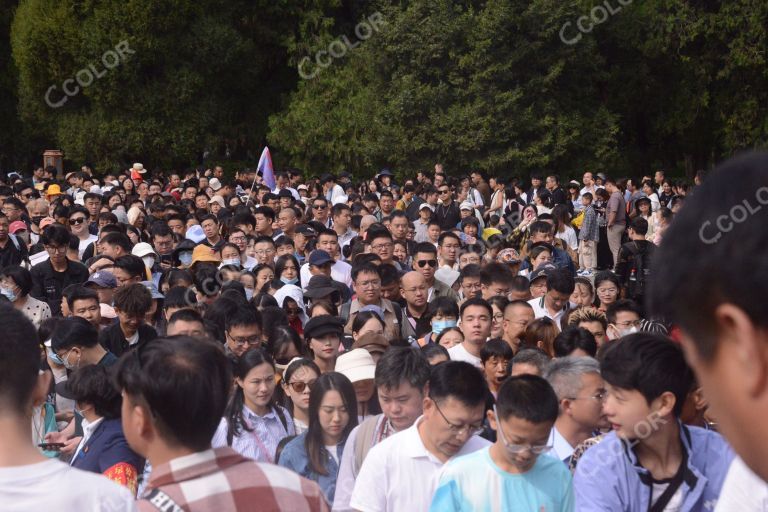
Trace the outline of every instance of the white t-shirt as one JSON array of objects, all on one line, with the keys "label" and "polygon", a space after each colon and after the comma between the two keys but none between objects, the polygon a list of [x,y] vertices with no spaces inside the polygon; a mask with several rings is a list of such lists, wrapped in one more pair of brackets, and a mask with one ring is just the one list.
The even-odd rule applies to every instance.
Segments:
[{"label": "white t-shirt", "polygon": [[84,252],[90,244],[96,242],[99,238],[95,235],[90,235],[87,239],[79,241],[78,253],[78,257],[82,259]]},{"label": "white t-shirt", "polygon": [[[351,271],[351,267],[348,263],[341,261],[335,261],[331,268],[331,278],[335,281],[343,283],[351,288],[352,286]],[[300,270],[301,281],[305,291],[308,284],[312,276],[309,269],[309,264],[305,263]]]},{"label": "white t-shirt", "polygon": [[[379,512],[424,511],[428,510],[437,484],[437,475],[444,464],[426,449],[418,432],[418,426],[423,418],[419,418],[412,427],[391,436],[371,448],[364,461],[357,478],[350,502],[350,508],[363,512]],[[472,436],[452,459],[471,453],[490,445],[488,441],[477,436]]]},{"label": "white t-shirt", "polygon": [[462,361],[467,362],[481,369],[483,368],[481,358],[473,355],[465,349],[463,342],[448,349],[449,356],[452,361]]},{"label": "white t-shirt", "polygon": [[134,498],[129,491],[101,475],[72,468],[57,460],[47,460],[39,463],[22,466],[0,467],[0,507],[5,512],[26,512],[33,510],[88,511],[132,512],[137,510]]},{"label": "white t-shirt", "polygon": [[750,511],[763,511],[768,510],[768,484],[751,471],[741,458],[736,457],[731,463],[721,490],[715,512]]},{"label": "white t-shirt", "polygon": [[556,237],[564,241],[566,245],[574,251],[578,249],[578,239],[575,231],[571,226],[566,226],[564,231],[556,233]]}]

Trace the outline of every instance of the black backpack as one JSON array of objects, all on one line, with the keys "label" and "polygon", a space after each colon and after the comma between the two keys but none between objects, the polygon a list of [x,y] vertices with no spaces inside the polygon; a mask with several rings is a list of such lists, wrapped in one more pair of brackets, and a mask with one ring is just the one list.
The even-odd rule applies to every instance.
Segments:
[{"label": "black backpack", "polygon": [[628,297],[635,300],[645,295],[645,288],[649,282],[651,270],[650,268],[651,258],[655,249],[655,245],[649,242],[644,244],[644,248],[639,247],[637,242],[633,242],[627,245],[631,253],[631,257],[629,261],[629,268],[627,288]]}]

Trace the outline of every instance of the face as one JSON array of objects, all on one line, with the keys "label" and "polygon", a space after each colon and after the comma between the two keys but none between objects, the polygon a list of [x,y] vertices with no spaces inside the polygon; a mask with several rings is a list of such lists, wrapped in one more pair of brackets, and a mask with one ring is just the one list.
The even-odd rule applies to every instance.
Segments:
[{"label": "face", "polygon": [[543,251],[534,258],[532,262],[532,266],[534,270],[538,269],[541,266],[547,263],[550,263],[552,259],[551,253],[548,251]]},{"label": "face", "polygon": [[312,205],[312,212],[315,219],[323,220],[327,218],[328,214],[328,208],[327,204],[323,201],[315,200]]},{"label": "face", "polygon": [[255,215],[256,223],[255,230],[259,233],[267,233],[271,229],[272,223],[271,219],[263,214],[258,213]]},{"label": "face", "polygon": [[[48,245],[44,247],[48,253],[50,259],[52,263],[55,263],[60,265],[63,264],[66,259],[67,246],[63,245],[62,246],[54,245]],[[0,236],[3,230],[2,224],[3,220],[0,220]],[[7,235],[7,223],[4,230]]]},{"label": "face", "polygon": [[157,236],[153,237],[153,244],[155,249],[159,254],[163,255],[167,255],[173,252],[173,238],[171,234],[166,236]]},{"label": "face", "polygon": [[205,338],[206,336],[204,325],[200,322],[179,320],[169,325],[167,329],[167,335],[169,336],[180,335],[189,336],[197,338]]},{"label": "face", "polygon": [[589,322],[582,321],[577,325],[586,329],[592,333],[595,338],[598,347],[603,346],[601,345],[607,341],[606,331],[601,322],[597,321],[593,321]]},{"label": "face", "polygon": [[293,261],[287,260],[284,265],[281,277],[291,280],[298,277],[298,270],[296,266]]},{"label": "face", "polygon": [[328,440],[339,441],[350,419],[349,413],[339,392],[335,390],[329,390],[324,395],[318,411],[318,420],[323,431]]},{"label": "face", "polygon": [[334,217],[334,224],[339,227],[345,230],[350,226],[351,222],[351,211],[348,209],[343,209],[338,215]]},{"label": "face", "polygon": [[131,314],[127,312],[122,311],[115,307],[121,326],[133,331],[137,330],[140,325],[144,322],[144,315],[136,314]]},{"label": "face", "polygon": [[278,217],[278,221],[280,228],[283,232],[290,233],[294,231],[295,225],[295,212],[290,209],[281,210],[281,211]]},{"label": "face", "polygon": [[392,211],[394,207],[394,201],[392,197],[386,196],[382,196],[379,201],[381,210],[384,212],[388,213]]},{"label": "face", "polygon": [[617,300],[619,290],[617,286],[613,282],[609,281],[603,281],[596,285],[597,296],[600,301],[601,306],[607,306],[613,303]]},{"label": "face", "polygon": [[448,237],[443,240],[443,243],[440,247],[440,253],[443,259],[451,264],[455,263],[457,258],[458,251],[460,247],[459,241],[452,237]]},{"label": "face", "polygon": [[592,185],[594,182],[593,174],[589,172],[583,174],[583,184],[588,187]]},{"label": "face", "polygon": [[448,349],[463,342],[464,338],[463,334],[454,330],[447,332],[442,336],[440,340],[440,344]]},{"label": "face", "polygon": [[269,363],[263,363],[249,370],[244,379],[237,378],[236,383],[243,391],[246,403],[259,408],[266,407],[270,402],[274,393],[276,385],[274,368]]},{"label": "face", "polygon": [[260,242],[254,245],[254,256],[258,263],[259,264],[273,265],[276,252],[274,245],[268,242]]},{"label": "face", "polygon": [[416,308],[421,308],[425,306],[427,302],[428,288],[425,280],[422,275],[414,273],[410,273],[402,278],[401,296],[405,298],[406,302]]},{"label": "face", "polygon": [[420,252],[414,256],[412,266],[413,270],[419,272],[424,278],[427,283],[432,282],[433,280],[437,265],[436,255],[432,253]]},{"label": "face", "polygon": [[494,304],[492,307],[493,313],[491,331],[491,338],[497,338],[503,336],[503,320],[504,316],[502,311]]},{"label": "face", "polygon": [[618,388],[606,383],[607,395],[603,407],[603,411],[611,427],[619,437],[630,440],[636,439],[643,436],[647,437],[654,430],[654,425],[661,421],[659,415],[660,397],[649,404],[639,391]]},{"label": "face", "polygon": [[392,234],[395,239],[401,240],[405,239],[408,233],[408,222],[407,218],[403,217],[397,217],[393,218],[390,224],[390,230]]},{"label": "face", "polygon": [[497,356],[492,356],[483,363],[483,368],[486,379],[489,384],[493,384],[495,386],[500,386],[502,382],[506,379],[508,375],[507,371],[509,359]]},{"label": "face", "polygon": [[71,309],[72,316],[83,318],[93,325],[97,327],[100,325],[101,320],[100,307],[98,301],[94,299],[89,299],[85,300],[77,300],[73,303],[73,307]]},{"label": "face", "polygon": [[274,279],[274,273],[271,268],[265,268],[258,272],[256,276],[256,280],[255,287],[256,290],[261,290],[265,284]]},{"label": "face", "polygon": [[616,321],[608,326],[608,332],[610,339],[618,339],[624,336],[638,332],[641,322],[639,315],[635,312],[631,311],[621,311],[616,313]]},{"label": "face", "polygon": [[7,215],[9,222],[13,222],[20,219],[21,215],[21,210],[12,203],[4,203],[1,209],[3,214]]},{"label": "face", "polygon": [[372,318],[365,322],[359,331],[353,332],[353,338],[356,340],[362,336],[369,333],[373,333],[379,335],[383,335],[384,331],[381,322],[376,319]]},{"label": "face", "polygon": [[222,249],[221,254],[222,260],[229,260],[240,259],[240,255],[238,250],[231,246],[227,246]]},{"label": "face", "polygon": [[393,257],[393,249],[394,245],[392,241],[386,238],[377,238],[372,241],[371,246],[371,251],[378,256],[385,262],[391,261]]},{"label": "face", "polygon": [[404,262],[407,258],[407,251],[405,246],[401,243],[396,243],[393,247],[393,255],[395,259],[399,262]]},{"label": "face", "polygon": [[530,470],[534,465],[539,455],[534,453],[529,448],[522,451],[509,449],[513,446],[526,446],[530,447],[543,446],[547,444],[552,426],[552,422],[533,423],[527,420],[513,416],[508,417],[500,421],[493,412],[489,411],[488,416],[491,427],[497,431],[497,444],[502,448],[498,451],[508,463],[522,473]]},{"label": "face", "polygon": [[428,397],[423,400],[423,409],[425,426],[424,433],[429,439],[429,443],[436,450],[439,457],[447,459],[455,455],[464,445],[471,436],[471,430],[482,425],[484,414],[484,404],[480,404],[474,407],[468,407],[451,396],[441,399],[439,405]]},{"label": "face", "polygon": [[462,254],[459,258],[459,265],[461,269],[470,264],[480,264],[480,254],[473,252],[469,252]]},{"label": "face", "polygon": [[488,285],[481,285],[481,291],[483,298],[488,299],[495,296],[507,296],[509,292],[509,287],[507,284],[496,282],[492,282]]},{"label": "face", "polygon": [[340,342],[339,334],[330,333],[316,338],[311,338],[309,345],[316,358],[328,361],[332,361],[336,359]]},{"label": "face", "polygon": [[519,339],[523,334],[528,326],[535,318],[534,312],[531,307],[517,306],[507,307],[504,315],[503,326],[505,338],[509,341]]},{"label": "face", "polygon": [[359,300],[363,303],[370,304],[379,302],[381,295],[381,278],[376,274],[363,272],[357,275],[357,278],[354,283],[355,291],[357,294]]},{"label": "face", "polygon": [[466,308],[461,318],[461,329],[464,335],[465,341],[475,344],[479,344],[484,343],[489,336],[491,331],[491,326],[492,320],[491,315],[487,309],[479,305],[474,305]]},{"label": "face", "polygon": [[575,287],[574,292],[571,294],[570,301],[581,307],[591,306],[593,302],[594,298],[590,292],[586,285],[577,283]]},{"label": "face", "polygon": [[231,327],[226,333],[226,342],[231,351],[238,357],[242,356],[248,349],[259,345],[261,341],[261,328],[257,325],[241,325]]},{"label": "face", "polygon": [[306,366],[302,366],[291,374],[289,382],[283,382],[283,388],[292,401],[295,407],[304,411],[308,410],[310,395],[310,388],[319,376],[312,368]]},{"label": "face", "polygon": [[218,224],[214,221],[210,219],[206,219],[201,225],[202,228],[207,238],[211,239],[215,238],[218,234]]},{"label": "face", "polygon": [[547,291],[546,278],[540,278],[532,282],[529,287],[532,298],[539,298],[545,295]]},{"label": "face", "polygon": [[468,298],[475,297],[479,297],[481,294],[481,288],[480,277],[465,277],[461,283],[462,292],[464,297]]},{"label": "face", "polygon": [[558,311],[563,309],[568,303],[570,295],[559,292],[553,289],[547,292],[545,301],[549,308]]},{"label": "face", "polygon": [[338,239],[332,235],[325,234],[318,237],[317,248],[324,250],[329,253],[333,258],[337,257],[339,248]]},{"label": "face", "polygon": [[369,379],[365,380],[359,381],[353,383],[354,388],[357,402],[360,403],[368,402],[374,394],[375,388],[373,379]]},{"label": "face", "polygon": [[378,388],[378,395],[383,414],[387,417],[394,428],[398,431],[403,430],[411,426],[422,413],[423,394],[421,390],[413,386],[406,382],[402,382],[396,387],[392,388],[382,386]]}]

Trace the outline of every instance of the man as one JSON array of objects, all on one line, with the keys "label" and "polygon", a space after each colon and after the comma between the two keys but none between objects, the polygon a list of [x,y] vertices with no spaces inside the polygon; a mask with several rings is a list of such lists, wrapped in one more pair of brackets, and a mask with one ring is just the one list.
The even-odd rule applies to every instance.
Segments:
[{"label": "man", "polygon": [[118,288],[135,283],[139,283],[146,280],[146,274],[147,270],[145,265],[141,258],[132,254],[130,255],[122,256],[116,259],[112,268],[111,272],[114,276],[116,280]]},{"label": "man", "polygon": [[312,202],[312,220],[318,222],[326,228],[330,228],[332,223],[329,212],[329,202],[323,197],[317,197]]},{"label": "man", "polygon": [[[217,511],[226,512],[242,509],[244,503],[258,503],[260,508],[273,510],[328,511],[319,486],[275,465],[261,464],[241,456],[228,447],[211,449],[211,441],[225,409],[232,383],[231,364],[216,344],[183,336],[162,339],[150,343],[134,357],[123,359],[117,370],[117,384],[123,396],[122,419],[125,436],[131,448],[148,460],[152,467],[152,475],[138,504],[141,511],[173,510],[208,511],[214,503]],[[153,376],[161,374],[168,377],[157,381]]]},{"label": "man", "polygon": [[394,211],[391,215],[389,228],[392,234],[393,242],[396,241],[405,243],[408,250],[409,254],[413,253],[416,243],[412,240],[408,239],[409,226],[409,222],[404,212],[400,211]]},{"label": "man", "polygon": [[653,243],[646,240],[646,236],[648,229],[648,221],[638,216],[631,221],[628,231],[630,241],[621,245],[616,266],[616,273],[624,291],[623,296],[633,300],[640,305],[644,304],[645,290],[649,284],[652,261],[656,247]]},{"label": "man", "polygon": [[528,326],[535,318],[534,309],[529,303],[521,300],[513,300],[507,304],[504,310],[502,339],[509,344],[515,354],[519,351],[523,336]]},{"label": "man", "polygon": [[[331,276],[334,280],[351,288],[353,280],[351,274],[352,267],[347,263],[340,260],[340,253],[338,241],[338,235],[331,229],[327,229],[317,234],[316,249],[324,251],[332,258],[331,272]],[[308,283],[310,278],[309,263],[305,263],[301,268],[300,274],[302,283]]]},{"label": "man", "polygon": [[402,198],[398,203],[397,208],[405,212],[407,217],[410,222],[414,222],[420,217],[420,207],[425,201],[419,196],[415,194],[416,189],[415,189],[414,185],[409,183],[404,186],[402,190]]},{"label": "man", "polygon": [[488,300],[495,296],[502,296],[506,297],[509,293],[511,282],[514,276],[508,266],[503,264],[494,262],[489,264],[482,268],[481,273],[481,295],[483,299]]},{"label": "man", "polygon": [[69,370],[74,370],[89,365],[111,366],[117,362],[118,358],[99,344],[97,327],[87,320],[76,316],[61,320],[56,326],[56,330],[52,333],[50,347],[55,356],[54,360]]},{"label": "man", "polygon": [[333,206],[331,213],[333,221],[333,230],[338,234],[338,242],[342,250],[346,246],[357,236],[357,232],[351,229],[352,217],[351,209],[346,203],[340,203]]},{"label": "man", "polygon": [[459,277],[459,281],[460,287],[459,296],[462,301],[472,297],[480,297],[482,293],[481,282],[481,278],[482,272],[480,266],[476,264],[470,264],[461,269]]},{"label": "man", "polygon": [[380,317],[384,324],[384,334],[387,339],[395,339],[400,337],[400,316],[392,302],[381,297],[381,278],[378,266],[370,263],[366,263],[353,267],[352,276],[356,298],[350,302],[342,305],[340,315],[345,324],[345,332],[352,335],[352,324],[359,311],[366,306],[374,306],[380,309]]},{"label": "man", "polygon": [[480,298],[471,298],[464,302],[460,309],[460,328],[464,336],[463,342],[448,349],[451,360],[467,362],[482,370],[482,364],[480,356],[480,352],[486,341],[490,336],[493,313],[490,303]]},{"label": "man", "polygon": [[[33,286],[30,293],[33,297],[48,303],[53,316],[59,316],[61,312],[61,299],[63,289],[72,284],[80,284],[86,282],[89,276],[88,269],[81,263],[67,259],[66,253],[70,240],[70,233],[61,225],[56,224],[46,227],[40,240],[50,258],[32,267],[31,274]],[[2,232],[2,219],[0,219],[0,232]]]},{"label": "man", "polygon": [[292,239],[295,233],[295,229],[297,224],[297,214],[294,208],[289,206],[285,208],[281,208],[280,212],[278,215],[278,225],[281,231],[279,234],[273,235],[273,238],[281,235]]},{"label": "man", "polygon": [[438,297],[448,297],[454,300],[458,301],[458,295],[451,287],[435,278],[435,273],[437,266],[437,249],[431,244],[427,242],[417,244],[412,263],[412,269],[420,273],[424,278],[428,287],[428,301]]},{"label": "man", "polygon": [[405,300],[406,304],[403,308],[403,321],[401,327],[400,337],[405,340],[412,338],[416,340],[420,339],[432,330],[431,319],[427,313],[428,309],[427,295],[428,291],[428,287],[424,277],[420,272],[412,271],[403,275],[400,279],[400,291],[401,295]]},{"label": "man", "polygon": [[[529,232],[531,233],[528,245],[522,253],[523,256],[527,256],[528,247],[536,243],[545,242],[553,247],[552,264],[558,268],[567,268],[575,276],[576,270],[573,261],[565,250],[561,249],[557,246],[554,234],[554,227],[552,223],[544,220],[538,220],[530,223]],[[530,266],[526,260],[521,266],[521,270],[527,269]]]},{"label": "man", "polygon": [[573,277],[568,270],[562,269],[555,269],[548,273],[546,278],[547,290],[543,297],[531,299],[528,303],[534,310],[535,318],[540,318],[547,317],[554,321],[555,324],[559,326],[562,318],[568,310],[570,305],[569,299],[575,288],[575,282]]},{"label": "man", "polygon": [[535,204],[534,199],[539,195],[547,191],[542,186],[542,177],[540,173],[535,173],[531,175],[531,188],[527,192],[527,198],[528,204]]},{"label": "man", "polygon": [[132,245],[129,238],[125,234],[116,232],[102,234],[98,242],[99,254],[113,259],[114,260],[122,256],[131,254],[132,249]]},{"label": "man", "polygon": [[379,256],[383,264],[395,265],[400,268],[399,262],[395,261],[393,252],[394,244],[391,233],[377,225],[378,229],[369,229],[368,236],[370,243],[371,253]]},{"label": "man", "polygon": [[100,212],[102,204],[101,196],[98,194],[89,192],[84,195],[83,200],[85,208],[88,210],[89,216],[89,231],[93,234],[98,234],[98,216]]},{"label": "man", "polygon": [[608,306],[606,313],[607,325],[606,334],[609,340],[616,340],[628,335],[638,332],[642,322],[640,312],[639,306],[631,300],[625,299],[620,299]]},{"label": "man", "polygon": [[[83,318],[93,326],[97,330],[101,328],[101,323],[102,319],[98,293],[84,286],[80,286],[67,296],[67,306],[73,317]],[[97,342],[96,337],[93,342]]]},{"label": "man", "polygon": [[[382,218],[390,216],[395,210],[395,204],[394,197],[391,191],[385,190],[380,193],[379,201],[379,205]],[[402,212],[403,214],[406,212]]]},{"label": "man", "polygon": [[252,270],[258,263],[256,259],[247,254],[247,239],[246,234],[241,227],[234,227],[229,231],[228,242],[237,246],[240,251],[240,259],[242,268],[246,270]]},{"label": "man", "polygon": [[167,225],[172,232],[174,234],[178,236],[183,239],[185,237],[187,228],[185,219],[182,215],[178,214],[172,214],[168,216]]},{"label": "man", "polygon": [[274,267],[276,251],[276,245],[272,237],[266,236],[259,236],[254,241],[254,253],[256,261],[258,265],[266,265],[272,267]]},{"label": "man", "polygon": [[586,193],[591,193],[594,197],[595,191],[599,188],[604,188],[595,185],[594,176],[592,172],[584,172],[582,182],[584,186],[580,191],[580,196],[582,196]]},{"label": "man", "polygon": [[552,360],[546,370],[544,376],[556,393],[559,406],[559,413],[546,444],[553,447],[549,454],[569,465],[575,447],[595,435],[598,430],[609,426],[602,414],[602,407],[606,394],[605,385],[599,371],[599,362],[589,357],[563,357]]},{"label": "man", "polygon": [[296,232],[294,236],[294,240],[295,255],[300,265],[304,265],[307,255],[307,247],[310,240],[314,240],[316,237],[316,233],[314,229],[304,224],[299,224],[296,229]]},{"label": "man", "polygon": [[267,236],[271,238],[274,236],[273,226],[275,218],[275,214],[273,209],[267,206],[259,206],[256,210],[254,215],[255,225],[254,230],[256,235],[261,236]]},{"label": "man", "polygon": [[114,299],[114,307],[120,321],[101,331],[99,335],[99,343],[105,348],[119,357],[124,353],[141,345],[157,337],[157,333],[153,327],[145,324],[145,316],[152,306],[152,297],[149,291],[143,284],[133,283],[122,287],[115,292]]},{"label": "man", "polygon": [[253,308],[240,307],[225,317],[225,328],[226,342],[224,347],[224,351],[229,357],[237,359],[241,356],[248,350],[261,344],[262,330],[262,321],[260,313]]},{"label": "man", "polygon": [[623,196],[614,179],[607,177],[605,187],[610,196],[609,200],[606,206],[607,232],[608,243],[613,256],[614,266],[617,266],[619,261],[619,251],[621,247],[621,239],[626,227],[626,204]]},{"label": "man", "polygon": [[596,308],[592,307],[580,307],[572,312],[569,316],[568,323],[569,326],[581,327],[589,331],[595,338],[598,348],[608,341],[607,333],[607,319],[605,314]]},{"label": "man", "polygon": [[110,305],[113,303],[113,299],[114,291],[117,287],[117,280],[111,272],[102,270],[92,273],[86,282],[83,286],[96,292],[98,296],[99,303]]},{"label": "man", "polygon": [[107,510],[128,512],[136,510],[133,496],[128,490],[99,475],[73,469],[61,461],[43,456],[35,443],[43,442],[39,435],[33,440],[34,429],[30,427],[30,415],[34,410],[40,415],[37,405],[45,402],[51,385],[49,372],[40,370],[40,351],[37,334],[32,324],[20,311],[8,306],[0,305],[0,322],[7,331],[0,339],[0,401],[3,419],[0,423],[0,453],[4,454],[0,462],[0,497],[4,510],[12,512],[31,510]]},{"label": "man", "polygon": [[484,377],[479,370],[464,362],[450,361],[434,366],[428,381],[427,394],[423,401],[423,414],[411,427],[388,438],[370,449],[357,477],[350,501],[350,507],[361,512],[380,511],[427,510],[435,489],[435,476],[446,461],[471,453],[488,445],[487,441],[475,435],[482,431],[486,397],[488,392]]},{"label": "man", "polygon": [[205,245],[209,246],[209,247],[218,252],[225,243],[219,232],[219,221],[216,216],[209,214],[201,218],[201,226],[206,238],[201,242]]},{"label": "man", "polygon": [[328,203],[333,204],[344,195],[344,190],[341,186],[337,184],[334,176],[330,174],[325,174],[321,177],[320,182],[323,191],[323,195]]},{"label": "man", "polygon": [[181,309],[172,313],[168,321],[166,333],[167,336],[189,336],[198,339],[207,339],[206,331],[203,319],[197,311],[190,309]]},{"label": "man", "polygon": [[18,265],[27,260],[28,256],[27,248],[23,241],[14,235],[9,233],[10,220],[4,213],[0,213],[0,268],[4,268],[11,265]]},{"label": "man", "polygon": [[657,170],[654,175],[654,179],[656,186],[657,190],[661,188],[666,178],[665,177],[665,171],[661,170]]},{"label": "man", "polygon": [[458,204],[453,199],[450,187],[446,184],[442,184],[438,189],[441,204],[437,205],[435,212],[435,218],[440,224],[441,231],[448,231],[454,229],[460,221],[461,217]]},{"label": "man", "polygon": [[418,217],[414,222],[414,228],[415,232],[414,237],[414,241],[418,243],[425,242],[428,240],[428,232],[427,234],[428,227],[433,215],[433,210],[429,203],[423,201],[418,208]]},{"label": "man", "polygon": [[349,502],[354,488],[356,478],[369,451],[375,446],[396,433],[404,431],[412,426],[422,414],[422,406],[430,373],[430,366],[418,350],[406,347],[390,347],[377,362],[374,381],[382,410],[382,414],[367,418],[350,433],[346,441],[338,474],[333,506],[333,510],[340,511],[350,510]]},{"label": "man", "polygon": [[567,204],[567,196],[564,190],[560,187],[559,178],[555,175],[550,175],[546,177],[545,186],[552,196],[553,204]]},{"label": "man", "polygon": [[473,171],[470,176],[470,178],[474,186],[482,196],[482,200],[484,205],[490,205],[492,192],[485,176],[485,173],[481,171]]},{"label": "man", "polygon": [[173,233],[166,223],[157,222],[152,225],[151,234],[151,239],[153,248],[159,257],[159,263],[161,268],[165,270],[172,268],[172,255],[174,247],[174,240]]},{"label": "man", "polygon": [[448,231],[441,233],[438,239],[439,259],[441,268],[446,267],[455,270],[459,270],[458,259],[458,254],[461,247],[461,241],[458,235],[451,231]]}]

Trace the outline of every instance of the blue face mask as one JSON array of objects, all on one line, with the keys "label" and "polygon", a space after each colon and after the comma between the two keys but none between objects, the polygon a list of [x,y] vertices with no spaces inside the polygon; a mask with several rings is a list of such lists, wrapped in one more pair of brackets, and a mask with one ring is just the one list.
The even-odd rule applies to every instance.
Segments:
[{"label": "blue face mask", "polygon": [[191,264],[192,260],[192,253],[190,252],[182,252],[180,253],[179,254],[179,260],[182,265],[187,266]]},{"label": "blue face mask", "polygon": [[13,290],[8,288],[4,287],[0,288],[0,293],[7,298],[10,302],[14,302],[17,298],[16,294]]},{"label": "blue face mask", "polygon": [[432,322],[432,331],[435,335],[439,335],[443,330],[453,327],[457,327],[457,320],[440,320]]},{"label": "blue face mask", "polygon": [[287,284],[294,285],[298,283],[298,278],[288,279],[281,277],[280,280],[285,284]]}]

